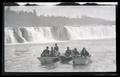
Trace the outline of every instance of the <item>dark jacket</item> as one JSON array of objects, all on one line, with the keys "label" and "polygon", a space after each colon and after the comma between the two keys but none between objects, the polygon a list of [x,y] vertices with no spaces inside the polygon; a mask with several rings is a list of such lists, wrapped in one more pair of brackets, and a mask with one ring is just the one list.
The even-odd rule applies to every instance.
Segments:
[{"label": "dark jacket", "polygon": [[79,54],[79,52],[75,50],[72,51],[72,52],[74,56],[80,55]]},{"label": "dark jacket", "polygon": [[71,54],[71,50],[66,50],[65,55],[65,56],[69,57]]},{"label": "dark jacket", "polygon": [[46,49],[42,52],[41,57],[48,57],[49,55],[49,50]]},{"label": "dark jacket", "polygon": [[58,46],[55,46],[54,49],[55,51],[59,51],[59,50]]},{"label": "dark jacket", "polygon": [[51,57],[55,57],[55,51],[53,50],[51,50],[50,55]]},{"label": "dark jacket", "polygon": [[89,56],[89,55],[88,51],[84,48],[83,48],[80,54],[82,55],[80,56]]}]

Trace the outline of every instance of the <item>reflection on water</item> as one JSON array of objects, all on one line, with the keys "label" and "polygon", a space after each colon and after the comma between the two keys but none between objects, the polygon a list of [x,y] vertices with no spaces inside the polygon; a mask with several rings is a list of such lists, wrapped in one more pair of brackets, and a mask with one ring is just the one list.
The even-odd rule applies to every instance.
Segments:
[{"label": "reflection on water", "polygon": [[72,65],[74,69],[85,69],[89,67],[91,65],[76,65],[74,64]]},{"label": "reflection on water", "polygon": [[57,65],[53,63],[49,64],[40,65],[40,67],[43,66],[41,67],[45,68],[49,70],[57,68]]}]

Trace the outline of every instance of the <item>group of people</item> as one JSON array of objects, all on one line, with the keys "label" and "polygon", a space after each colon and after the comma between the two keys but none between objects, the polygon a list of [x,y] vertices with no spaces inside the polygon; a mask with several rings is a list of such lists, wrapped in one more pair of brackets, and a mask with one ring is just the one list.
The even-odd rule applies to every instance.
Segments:
[{"label": "group of people", "polygon": [[[51,49],[50,51],[48,46],[47,45],[46,49],[42,52],[41,57],[53,57],[60,56],[59,47],[58,48],[57,43],[55,43],[55,47],[51,47]],[[78,48],[75,48],[72,50],[71,51],[69,47],[67,47],[67,50],[66,50],[64,55],[67,57],[74,56],[90,56],[90,55],[86,49],[84,47],[80,53],[79,52],[77,49]]]},{"label": "group of people", "polygon": [[51,47],[51,49],[50,51],[48,45],[45,50],[42,52],[41,57],[52,57],[59,56],[60,55],[59,48],[55,42],[55,47]]},{"label": "group of people", "polygon": [[90,56],[90,55],[86,49],[84,47],[80,53],[79,52],[77,49],[78,48],[75,48],[72,50],[71,51],[69,47],[67,47],[67,49],[65,53],[66,58],[67,57],[72,56],[86,56],[84,57],[89,56]]}]

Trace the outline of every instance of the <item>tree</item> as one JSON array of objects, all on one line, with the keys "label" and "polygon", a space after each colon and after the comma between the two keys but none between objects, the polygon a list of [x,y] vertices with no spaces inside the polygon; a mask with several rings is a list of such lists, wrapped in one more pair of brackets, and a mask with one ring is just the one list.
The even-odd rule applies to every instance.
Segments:
[{"label": "tree", "polygon": [[15,2],[6,2],[2,4],[5,6],[18,6],[20,5]]}]

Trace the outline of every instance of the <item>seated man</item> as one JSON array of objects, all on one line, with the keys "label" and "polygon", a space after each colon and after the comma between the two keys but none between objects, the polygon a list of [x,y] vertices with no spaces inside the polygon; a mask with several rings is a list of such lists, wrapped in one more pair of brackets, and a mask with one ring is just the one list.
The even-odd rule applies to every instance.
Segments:
[{"label": "seated man", "polygon": [[55,45],[54,50],[59,51],[59,46],[58,48],[57,43],[55,43]]},{"label": "seated man", "polygon": [[49,47],[47,46],[45,50],[42,52],[41,57],[48,57],[49,55],[49,49],[48,51]]},{"label": "seated man", "polygon": [[67,49],[65,53],[65,56],[68,57],[71,55],[71,51],[68,46]]},{"label": "seated man", "polygon": [[74,50],[72,52],[73,56],[79,56],[79,53],[75,47]]},{"label": "seated man", "polygon": [[55,51],[56,56],[59,56],[60,55],[59,48],[57,45],[57,43],[55,43],[54,51]]},{"label": "seated man", "polygon": [[53,48],[54,47],[51,47],[50,56],[51,57],[55,57],[56,55],[55,56],[55,52]]},{"label": "seated man", "polygon": [[83,48],[80,54],[82,56],[86,56],[84,57],[89,56],[90,56],[90,55],[86,49],[84,48]]}]

